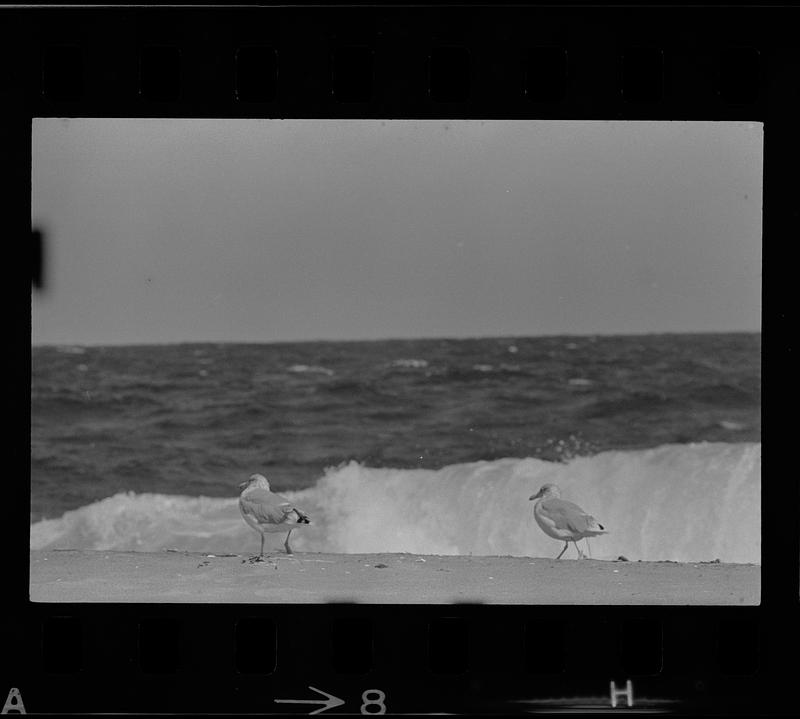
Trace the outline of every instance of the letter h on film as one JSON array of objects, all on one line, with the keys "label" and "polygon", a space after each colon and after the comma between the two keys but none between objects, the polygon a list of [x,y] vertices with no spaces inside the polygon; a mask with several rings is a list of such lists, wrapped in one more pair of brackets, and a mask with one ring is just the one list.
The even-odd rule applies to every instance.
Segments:
[{"label": "letter h on film", "polygon": [[613,679],[610,683],[611,704],[612,708],[617,708],[617,701],[618,697],[627,697],[627,707],[633,707],[633,689],[631,680],[629,679],[626,683],[626,688],[624,689],[617,690]]}]

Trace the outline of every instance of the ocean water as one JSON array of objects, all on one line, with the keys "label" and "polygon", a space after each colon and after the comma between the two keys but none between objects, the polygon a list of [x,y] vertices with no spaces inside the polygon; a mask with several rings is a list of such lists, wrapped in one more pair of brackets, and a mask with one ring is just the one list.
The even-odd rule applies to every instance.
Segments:
[{"label": "ocean water", "polygon": [[[534,522],[528,497],[544,482],[557,482],[565,498],[575,501],[605,524],[611,533],[591,540],[592,556],[650,560],[760,562],[760,334],[736,334],[556,337],[251,344],[192,344],[98,347],[33,347],[32,352],[31,472],[31,547],[157,550],[169,548],[217,553],[257,551],[260,538],[242,520],[237,509],[238,483],[254,472],[265,473],[274,487],[311,513],[313,524],[292,534],[292,546],[299,551],[555,556],[563,545],[545,536]],[[273,535],[275,551],[282,550],[283,535]]]}]

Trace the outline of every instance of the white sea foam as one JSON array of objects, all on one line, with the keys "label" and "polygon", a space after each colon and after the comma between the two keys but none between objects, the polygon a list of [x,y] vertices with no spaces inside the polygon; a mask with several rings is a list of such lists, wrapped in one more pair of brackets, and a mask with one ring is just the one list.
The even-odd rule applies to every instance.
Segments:
[{"label": "white sea foam", "polygon": [[741,430],[746,428],[746,424],[740,422],[729,420],[721,420],[718,424],[721,428],[732,431]]},{"label": "white sea foam", "polygon": [[425,360],[413,358],[406,358],[394,360],[392,363],[393,366],[407,368],[424,368],[428,366],[428,362]]},{"label": "white sea foam", "polygon": [[330,376],[334,375],[334,371],[324,367],[312,365],[296,364],[288,368],[289,371],[295,373],[312,373],[325,374]]},{"label": "white sea foam", "polygon": [[[707,443],[665,446],[639,451],[612,451],[559,464],[533,459],[506,459],[449,466],[438,470],[408,470],[366,467],[354,462],[327,471],[314,487],[284,494],[311,514],[312,524],[291,537],[295,550],[345,553],[400,552],[452,555],[556,556],[562,545],[543,534],[534,522],[528,497],[547,481],[559,484],[564,498],[575,501],[604,524],[610,533],[591,541],[594,558],[614,558],[624,554],[628,559],[760,563],[760,501],[761,443],[739,444]],[[65,514],[62,518],[36,522],[30,529],[31,549],[73,548],[154,551],[170,548],[221,553],[252,553],[259,547],[258,535],[246,526],[239,514],[236,497],[222,499],[129,493],[116,495]],[[282,535],[277,535],[270,549],[281,552]]]}]

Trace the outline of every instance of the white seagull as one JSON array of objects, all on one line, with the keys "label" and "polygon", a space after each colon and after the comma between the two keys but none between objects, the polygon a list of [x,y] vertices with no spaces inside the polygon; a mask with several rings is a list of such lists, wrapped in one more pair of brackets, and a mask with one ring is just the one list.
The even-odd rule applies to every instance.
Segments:
[{"label": "white seagull", "polygon": [[248,480],[238,485],[242,490],[239,500],[239,508],[246,523],[261,534],[261,548],[259,558],[263,559],[264,551],[264,533],[271,533],[289,531],[284,544],[287,554],[293,554],[289,545],[289,538],[293,529],[310,524],[309,517],[285,498],[277,494],[271,492],[268,480],[262,474],[252,474]]},{"label": "white seagull", "polygon": [[586,558],[577,543],[579,539],[587,538],[587,546],[589,537],[607,533],[603,525],[575,504],[560,498],[560,489],[554,484],[548,483],[543,485],[537,493],[531,496],[528,500],[538,500],[534,507],[534,517],[541,528],[548,536],[565,541],[565,546],[556,559],[560,559],[568,547],[570,541],[574,542],[580,558]]}]

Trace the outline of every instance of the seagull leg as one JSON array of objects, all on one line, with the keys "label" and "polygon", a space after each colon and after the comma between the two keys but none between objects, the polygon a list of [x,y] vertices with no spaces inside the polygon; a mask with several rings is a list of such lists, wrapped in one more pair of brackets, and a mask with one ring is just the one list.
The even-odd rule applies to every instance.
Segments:
[{"label": "seagull leg", "polygon": [[576,547],[576,549],[578,553],[578,559],[583,559],[586,557],[585,556],[582,551],[578,544],[577,540],[573,540]]},{"label": "seagull leg", "polygon": [[284,544],[286,551],[287,554],[291,555],[292,551],[289,545],[289,540],[291,533],[292,530],[289,530],[286,540]]},{"label": "seagull leg", "polygon": [[589,539],[587,536],[586,541],[589,558],[591,558],[591,551],[590,546]]},{"label": "seagull leg", "polygon": [[261,546],[259,555],[254,555],[249,558],[249,563],[264,562],[264,536],[261,532]]},{"label": "seagull leg", "polygon": [[567,549],[569,544],[568,540],[566,543],[565,541],[565,546],[562,550],[560,554],[556,557],[556,559],[560,559]]}]

